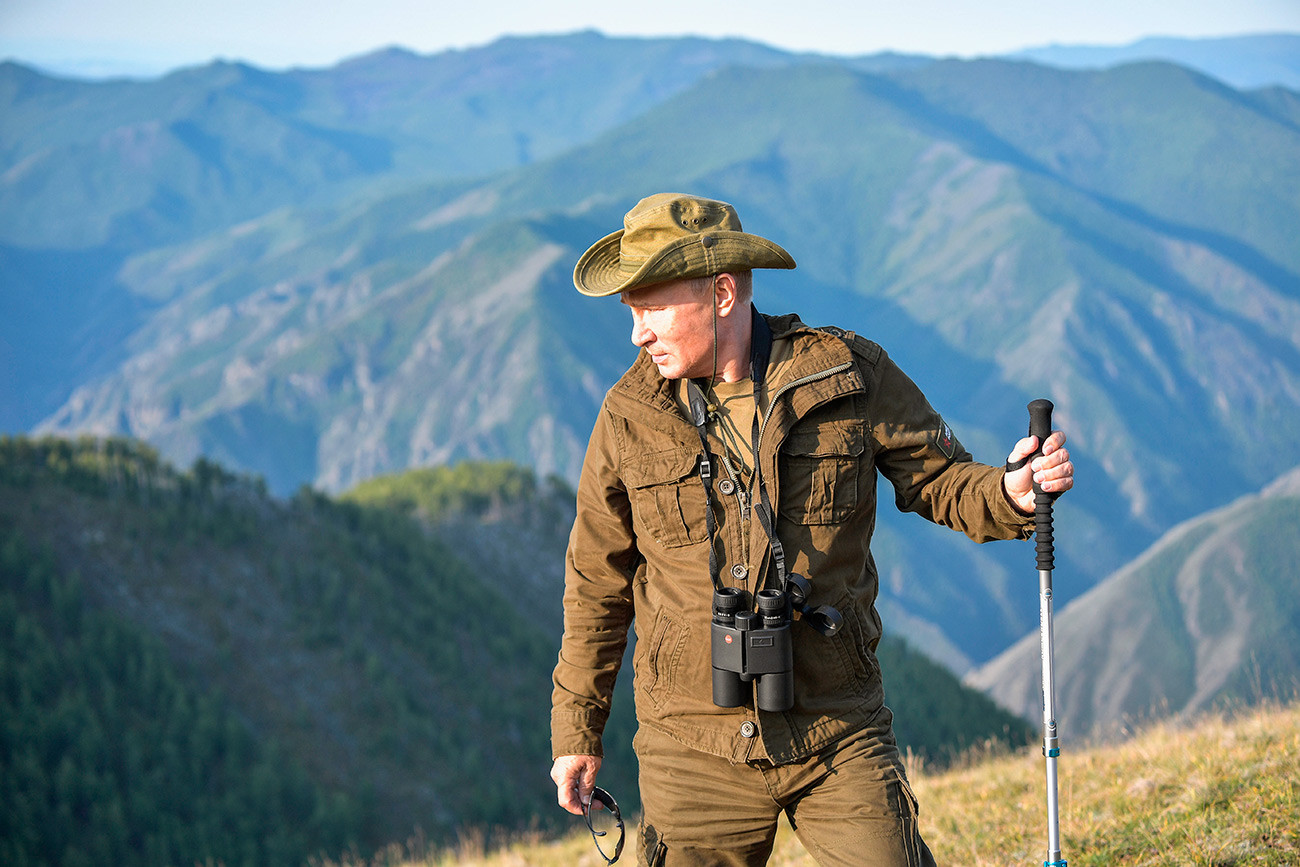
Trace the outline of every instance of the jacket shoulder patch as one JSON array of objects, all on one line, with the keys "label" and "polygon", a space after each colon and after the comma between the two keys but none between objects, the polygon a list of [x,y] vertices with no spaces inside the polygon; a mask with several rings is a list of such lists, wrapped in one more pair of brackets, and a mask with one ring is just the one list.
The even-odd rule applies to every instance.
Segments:
[{"label": "jacket shoulder patch", "polygon": [[956,440],[948,424],[941,417],[938,426],[932,437],[933,443],[940,453],[948,460],[952,460],[956,450]]}]

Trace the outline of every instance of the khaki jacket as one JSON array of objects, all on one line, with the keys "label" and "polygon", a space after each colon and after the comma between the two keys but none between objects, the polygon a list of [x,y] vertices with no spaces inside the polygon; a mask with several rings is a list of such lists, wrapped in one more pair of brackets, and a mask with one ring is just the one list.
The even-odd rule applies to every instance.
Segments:
[{"label": "khaki jacket", "polygon": [[[554,677],[552,737],[553,755],[602,755],[600,740],[628,634],[635,617],[634,688],[638,721],[695,748],[737,761],[764,759],[779,763],[805,758],[866,725],[884,702],[881,674],[875,655],[882,625],[875,607],[879,579],[869,546],[875,523],[877,470],[893,485],[897,506],[965,533],[977,541],[1030,537],[1033,519],[1019,514],[1001,491],[1002,468],[976,464],[915,386],[876,344],[846,332],[808,328],[794,316],[767,317],[775,339],[792,340],[792,359],[767,386],[771,407],[756,452],[778,517],[777,534],[785,549],[787,568],[811,579],[813,605],[833,604],[845,618],[842,628],[830,638],[797,621],[793,625],[795,705],[784,714],[715,706],[712,701],[710,635],[712,593],[703,485],[698,474],[700,437],[675,400],[675,385],[663,379],[644,352],[607,394],[590,439],[578,488],[577,515],[566,556],[565,629]],[[758,520],[743,516],[738,497],[722,495],[715,480],[716,542],[723,582],[755,592],[773,567],[768,540]],[[710,451],[720,455],[723,445],[710,439]]]}]

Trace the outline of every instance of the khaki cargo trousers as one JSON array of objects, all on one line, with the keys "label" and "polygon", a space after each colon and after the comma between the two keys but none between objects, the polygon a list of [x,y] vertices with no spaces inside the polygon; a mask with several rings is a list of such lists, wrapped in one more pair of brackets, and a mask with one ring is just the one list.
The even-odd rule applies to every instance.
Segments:
[{"label": "khaki cargo trousers", "polygon": [[766,761],[739,763],[696,751],[649,727],[642,726],[636,735],[643,817],[636,848],[640,867],[745,867],[766,864],[773,847],[779,815],[783,810],[801,842],[821,867],[928,867],[936,862],[919,834],[916,801],[906,779],[891,728],[892,714],[884,708],[870,727],[805,761],[778,766]]}]

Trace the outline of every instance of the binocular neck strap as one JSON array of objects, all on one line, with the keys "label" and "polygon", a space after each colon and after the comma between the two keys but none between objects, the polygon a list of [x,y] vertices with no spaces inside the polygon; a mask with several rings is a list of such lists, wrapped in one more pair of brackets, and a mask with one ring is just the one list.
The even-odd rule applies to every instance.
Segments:
[{"label": "binocular neck strap", "polygon": [[[715,541],[716,521],[713,511],[712,483],[715,463],[707,440],[707,425],[712,415],[705,394],[706,389],[711,388],[711,380],[692,379],[688,384],[689,403],[693,422],[701,441],[702,455],[699,464],[699,473],[704,487],[706,499],[706,523],[709,544],[710,578],[715,589],[721,589],[722,585]],[[776,535],[774,519],[766,486],[762,478],[759,445],[760,427],[757,411],[752,420],[751,440],[754,451],[754,471],[750,489],[758,488],[760,503],[754,504],[754,510],[769,540],[776,568],[777,589],[784,588],[786,580],[784,549]],[[751,332],[750,377],[753,383],[755,409],[761,406],[760,399],[771,354],[773,338],[770,328],[756,308],[751,305]]]}]

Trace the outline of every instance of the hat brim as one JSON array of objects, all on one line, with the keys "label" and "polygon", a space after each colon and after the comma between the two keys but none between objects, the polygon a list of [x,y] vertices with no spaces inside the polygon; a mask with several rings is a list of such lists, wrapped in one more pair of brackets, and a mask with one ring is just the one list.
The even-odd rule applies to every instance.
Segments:
[{"label": "hat brim", "polygon": [[620,229],[592,245],[577,262],[572,279],[579,293],[592,297],[603,297],[667,281],[759,268],[792,269],[797,266],[791,255],[777,244],[759,236],[744,232],[717,230],[682,237],[662,247],[633,270],[622,264],[620,250],[624,230]]}]

